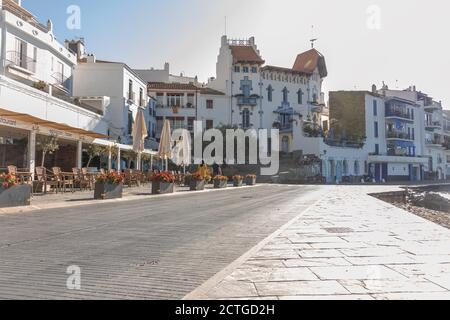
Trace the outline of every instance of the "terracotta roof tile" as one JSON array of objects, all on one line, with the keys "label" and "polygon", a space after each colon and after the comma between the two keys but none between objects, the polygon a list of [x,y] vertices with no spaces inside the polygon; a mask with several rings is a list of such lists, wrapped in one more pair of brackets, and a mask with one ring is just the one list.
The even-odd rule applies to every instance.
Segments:
[{"label": "terracotta roof tile", "polygon": [[293,70],[304,73],[309,74],[313,74],[316,68],[319,68],[319,70],[321,77],[326,77],[328,73],[326,68],[325,59],[323,55],[315,49],[310,50],[305,52],[298,55],[294,64]]},{"label": "terracotta roof tile", "polygon": [[171,83],[151,82],[149,82],[147,86],[149,91],[152,90],[170,90],[191,91],[197,91],[202,89],[192,84]]},{"label": "terracotta roof tile", "polygon": [[225,95],[225,93],[209,88],[201,88],[200,91],[201,94],[208,95]]},{"label": "terracotta roof tile", "polygon": [[253,63],[261,65],[265,62],[261,57],[257,51],[251,46],[230,46],[233,58],[233,64],[242,63]]},{"label": "terracotta roof tile", "polygon": [[280,67],[267,65],[263,67],[262,66],[261,71],[272,71],[288,73],[297,74],[303,74],[303,72],[296,71],[292,69],[283,67]]}]

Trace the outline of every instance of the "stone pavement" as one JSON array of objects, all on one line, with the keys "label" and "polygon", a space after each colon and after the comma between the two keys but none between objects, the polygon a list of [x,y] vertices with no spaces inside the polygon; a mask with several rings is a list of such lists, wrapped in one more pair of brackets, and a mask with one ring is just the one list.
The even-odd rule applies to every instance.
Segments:
[{"label": "stone pavement", "polygon": [[292,221],[200,287],[184,298],[187,299],[366,299],[450,299],[450,230],[416,216],[372,197],[367,193],[382,192],[396,189],[392,187],[336,186],[331,188],[328,194]]}]

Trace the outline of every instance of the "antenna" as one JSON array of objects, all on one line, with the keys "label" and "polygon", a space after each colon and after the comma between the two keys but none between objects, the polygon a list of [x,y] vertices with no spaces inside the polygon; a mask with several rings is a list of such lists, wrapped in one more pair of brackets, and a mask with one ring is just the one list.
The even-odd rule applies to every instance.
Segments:
[{"label": "antenna", "polygon": [[314,44],[318,39],[319,38],[315,38],[314,35],[314,25],[312,25],[311,28],[311,38],[310,43],[311,41],[311,47],[314,48]]},{"label": "antenna", "polygon": [[225,35],[227,35],[227,16],[225,16]]}]

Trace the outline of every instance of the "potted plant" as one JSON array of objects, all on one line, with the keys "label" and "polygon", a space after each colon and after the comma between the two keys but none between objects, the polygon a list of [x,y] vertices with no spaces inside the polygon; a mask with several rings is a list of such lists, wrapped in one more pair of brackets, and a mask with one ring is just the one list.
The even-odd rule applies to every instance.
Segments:
[{"label": "potted plant", "polygon": [[242,187],[243,183],[243,177],[239,175],[235,175],[233,178],[233,183],[234,187]]},{"label": "potted plant", "polygon": [[255,174],[249,174],[247,175],[246,176],[245,181],[247,186],[252,186],[256,185],[256,181],[257,177]]},{"label": "potted plant", "polygon": [[2,173],[0,176],[0,208],[10,207],[25,206],[30,205],[31,193],[32,189],[31,185],[18,185],[17,182],[16,177],[10,174],[6,174]]},{"label": "potted plant", "polygon": [[174,185],[175,179],[174,175],[168,172],[162,172],[157,174],[152,177],[152,194],[162,194],[173,193],[174,191]]},{"label": "potted plant", "polygon": [[95,183],[94,199],[98,200],[113,199],[122,198],[123,188],[123,182],[124,178],[121,174],[114,172],[103,174],[98,176]]},{"label": "potted plant", "polygon": [[228,177],[220,175],[219,175],[214,178],[214,188],[218,189],[227,188],[228,182]]},{"label": "potted plant", "polygon": [[205,183],[206,185],[205,177],[198,173],[196,173],[192,175],[190,181],[190,191],[200,191],[205,189]]}]

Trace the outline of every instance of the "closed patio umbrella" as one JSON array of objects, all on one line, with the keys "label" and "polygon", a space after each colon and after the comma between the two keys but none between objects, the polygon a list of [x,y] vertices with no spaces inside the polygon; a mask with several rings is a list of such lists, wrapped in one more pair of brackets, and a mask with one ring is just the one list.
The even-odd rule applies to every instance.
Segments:
[{"label": "closed patio umbrella", "polygon": [[133,151],[134,151],[139,155],[138,160],[137,169],[140,170],[141,168],[140,158],[140,154],[144,151],[145,147],[144,142],[148,135],[148,133],[145,120],[144,111],[142,108],[139,108],[136,117],[136,119],[133,125],[132,135],[133,139]]},{"label": "closed patio umbrella", "polygon": [[168,170],[167,158],[168,159],[172,157],[172,143],[170,123],[167,119],[166,121],[165,119],[161,134],[159,148],[158,154],[160,158],[166,160],[166,170]]},{"label": "closed patio umbrella", "polygon": [[140,153],[144,151],[145,147],[144,142],[147,137],[148,137],[148,133],[145,121],[144,113],[143,109],[139,108],[133,127],[132,133],[133,141],[133,150],[138,153]]},{"label": "closed patio umbrella", "polygon": [[173,150],[172,155],[173,153],[172,160],[172,161],[178,165],[180,165],[184,167],[191,164],[191,138],[189,132],[185,131],[184,129],[182,136],[181,134],[180,140],[178,140]]}]

